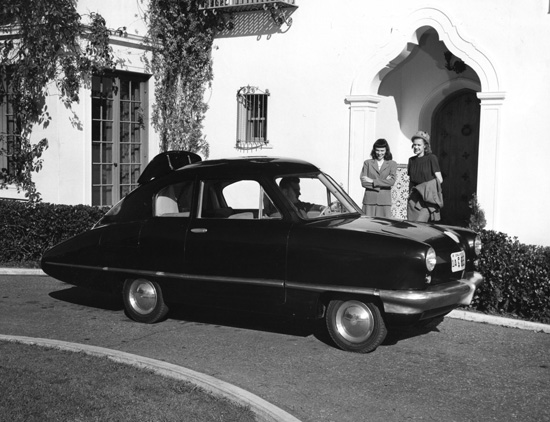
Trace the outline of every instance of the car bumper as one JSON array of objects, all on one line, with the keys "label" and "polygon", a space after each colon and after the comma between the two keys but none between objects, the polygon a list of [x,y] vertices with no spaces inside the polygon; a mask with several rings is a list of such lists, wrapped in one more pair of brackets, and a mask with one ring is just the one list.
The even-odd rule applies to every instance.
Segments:
[{"label": "car bumper", "polygon": [[460,305],[469,305],[471,302],[476,289],[483,280],[483,276],[477,272],[468,272],[462,280],[455,281],[432,286],[425,290],[419,291],[412,291],[379,290],[378,294],[383,304],[385,314],[403,315],[401,316],[429,314],[434,317],[433,311],[441,308],[443,314]]}]

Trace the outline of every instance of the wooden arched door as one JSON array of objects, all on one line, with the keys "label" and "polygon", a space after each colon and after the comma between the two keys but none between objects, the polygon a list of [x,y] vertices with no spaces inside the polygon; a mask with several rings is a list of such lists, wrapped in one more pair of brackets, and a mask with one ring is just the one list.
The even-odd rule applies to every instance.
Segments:
[{"label": "wooden arched door", "polygon": [[443,186],[444,205],[441,223],[462,226],[468,225],[470,215],[469,202],[477,187],[478,163],[479,135],[480,102],[474,90],[464,89],[454,93],[443,101],[435,110],[432,120],[432,134],[431,138],[432,150],[438,157],[444,181]]}]

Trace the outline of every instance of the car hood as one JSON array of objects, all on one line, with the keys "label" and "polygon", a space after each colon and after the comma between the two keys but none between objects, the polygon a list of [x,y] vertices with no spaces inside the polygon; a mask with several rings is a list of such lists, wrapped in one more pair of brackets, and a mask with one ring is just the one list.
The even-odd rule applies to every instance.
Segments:
[{"label": "car hood", "polygon": [[[292,238],[294,249],[303,248],[305,244],[310,249],[320,248],[323,244],[329,254],[337,257],[333,265],[339,265],[339,259],[357,267],[369,262],[372,267],[373,258],[384,270],[384,274],[365,267],[362,271],[369,274],[372,281],[375,273],[379,276],[380,284],[392,289],[419,288],[424,287],[424,281],[414,287],[410,284],[414,273],[425,271],[424,260],[428,247],[432,247],[436,254],[436,267],[431,273],[431,285],[462,278],[464,271],[452,271],[452,255],[463,250],[466,254],[466,260],[471,256],[464,229],[442,226],[426,223],[418,223],[395,219],[380,218],[357,215],[353,216],[341,216],[335,215],[331,218],[322,219],[306,224],[303,230],[296,230]],[[318,232],[312,236],[311,230]],[[345,273],[347,269],[343,268],[341,272]]]},{"label": "car hood", "polygon": [[323,225],[344,230],[350,230],[388,236],[404,238],[429,244],[434,247],[444,239],[445,244],[452,239],[451,243],[459,244],[458,239],[449,227],[439,226],[427,223],[418,223],[402,220],[373,217],[362,216],[360,217],[319,221],[315,224]]}]

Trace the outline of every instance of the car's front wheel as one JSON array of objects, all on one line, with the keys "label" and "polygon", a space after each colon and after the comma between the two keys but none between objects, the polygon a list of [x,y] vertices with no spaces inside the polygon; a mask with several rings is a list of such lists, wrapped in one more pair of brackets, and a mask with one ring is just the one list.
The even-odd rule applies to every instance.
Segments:
[{"label": "car's front wheel", "polygon": [[126,311],[129,317],[136,321],[146,323],[154,323],[163,319],[168,314],[168,308],[164,301],[162,291],[158,283],[144,279],[125,280],[123,291],[123,299]]},{"label": "car's front wheel", "polygon": [[374,351],[383,341],[387,334],[387,330],[379,308],[375,304],[358,300],[331,300],[328,306],[326,314],[326,322],[328,331],[332,339],[336,344],[340,348],[347,351],[359,353],[366,353]]}]

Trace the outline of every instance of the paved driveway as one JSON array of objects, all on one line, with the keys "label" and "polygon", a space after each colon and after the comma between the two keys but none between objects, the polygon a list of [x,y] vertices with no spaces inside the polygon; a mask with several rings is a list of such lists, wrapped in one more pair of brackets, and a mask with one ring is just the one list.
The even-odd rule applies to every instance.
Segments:
[{"label": "paved driveway", "polygon": [[339,422],[427,420],[434,421],[550,421],[550,335],[447,318],[436,328],[429,330],[401,331],[392,334],[373,354],[361,355],[342,352],[329,345],[322,332],[313,325],[272,317],[260,317],[244,313],[230,313],[204,309],[172,313],[167,321],[152,325],[139,324],[131,321],[123,314],[121,300],[67,285],[49,277],[17,276],[0,276],[0,334],[39,337],[95,345],[162,360],[213,376],[249,391],[276,405],[305,422],[335,421]]}]

